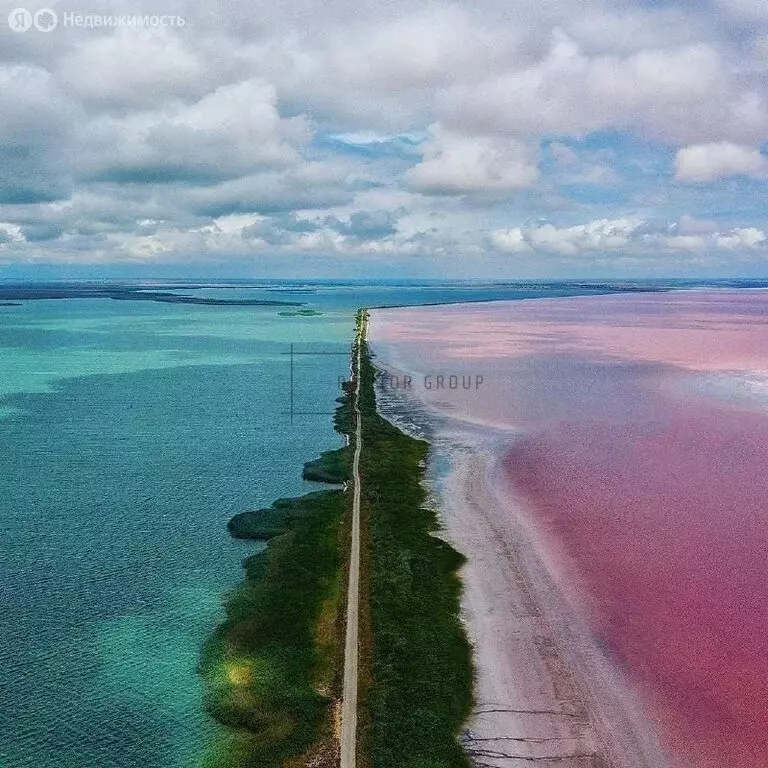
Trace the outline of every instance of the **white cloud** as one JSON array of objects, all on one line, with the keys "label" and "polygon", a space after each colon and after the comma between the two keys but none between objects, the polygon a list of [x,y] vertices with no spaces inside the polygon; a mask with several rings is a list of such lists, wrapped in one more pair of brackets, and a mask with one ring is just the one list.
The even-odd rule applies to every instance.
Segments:
[{"label": "white cloud", "polygon": [[[367,87],[379,85],[400,90],[415,87],[433,87],[446,84],[464,67],[473,68],[487,60],[493,44],[503,41],[501,35],[493,33],[482,25],[475,22],[470,13],[457,7],[435,5],[429,10],[401,15],[390,21],[373,25],[365,24],[363,29],[353,25],[337,33],[336,44],[330,52],[330,62],[336,72],[349,81],[362,81]],[[514,38],[514,30],[505,30],[506,45]]]},{"label": "white cloud", "polygon": [[[768,240],[765,233],[757,228],[735,228],[721,232],[681,232],[681,222],[662,224],[637,217],[600,219],[573,226],[560,228],[548,223],[539,223],[535,225],[496,230],[490,233],[490,242],[499,251],[518,254],[536,253],[569,257],[619,255],[641,255],[660,256],[682,252],[703,253],[714,251],[764,251],[768,257]],[[684,217],[682,223],[688,228],[691,223],[690,217]]]},{"label": "white cloud", "polygon": [[691,182],[708,182],[734,175],[741,175],[759,178],[768,176],[768,158],[760,153],[760,149],[733,144],[729,142],[721,142],[688,146],[678,151],[675,161],[675,177],[678,181]]},{"label": "white cloud", "polygon": [[490,235],[490,241],[498,250],[509,253],[527,253],[533,250],[532,245],[526,237],[522,227],[516,227],[509,229],[504,229],[494,230]]},{"label": "white cloud", "polygon": [[726,234],[716,234],[715,241],[719,247],[731,250],[742,249],[751,249],[764,247],[768,244],[768,240],[765,233],[762,230],[752,227],[746,228],[737,228]]},{"label": "white cloud", "polygon": [[[242,254],[258,248],[289,254],[306,249],[346,254],[462,254],[467,270],[491,271],[483,253],[488,231],[498,253],[548,253],[567,261],[581,254],[660,253],[714,254],[765,253],[760,237],[768,223],[758,195],[743,198],[744,175],[768,183],[762,146],[768,123],[768,31],[765,4],[750,0],[715,0],[711,3],[651,3],[646,0],[546,0],[483,0],[479,3],[342,0],[320,6],[309,2],[212,4],[209,0],[157,0],[152,13],[177,12],[187,19],[184,28],[153,30],[105,28],[50,35],[14,35],[0,31],[0,219],[14,236],[0,243],[5,255],[23,247],[40,259],[109,260],[111,251],[147,259],[187,258],[187,254]],[[742,176],[704,190],[670,181],[669,151],[677,152],[678,182]],[[670,210],[691,212],[673,225],[649,223]],[[720,224],[707,220],[717,211],[739,211],[739,219]],[[513,225],[539,216],[568,217],[530,228]],[[110,13],[136,13],[128,0],[114,0]],[[316,222],[302,232],[290,217]],[[639,213],[621,218],[619,208]]]},{"label": "white cloud", "polygon": [[542,223],[529,227],[517,227],[505,230],[496,230],[491,235],[492,242],[498,249],[518,252],[533,251],[563,255],[572,255],[593,251],[605,251],[624,248],[630,241],[631,236],[644,222],[639,218],[621,218],[619,219],[601,219],[570,227],[558,228],[548,223]]},{"label": "white cloud", "polygon": [[683,251],[694,252],[699,252],[705,250],[708,244],[712,242],[710,238],[705,237],[701,235],[672,235],[653,238],[647,238],[645,245],[655,245],[662,249],[677,252]]},{"label": "white cloud", "polygon": [[57,74],[68,91],[86,101],[109,106],[144,108],[159,105],[171,98],[200,96],[210,89],[209,65],[200,54],[194,52],[169,28],[141,30],[122,28],[113,36],[91,35],[62,60]]},{"label": "white cloud", "polygon": [[490,125],[496,132],[519,137],[546,134],[582,136],[590,132],[609,128],[632,129],[654,138],[677,143],[729,137],[752,141],[763,135],[768,119],[765,95],[746,85],[725,57],[711,44],[698,43],[667,49],[647,49],[623,57],[612,55],[588,55],[572,38],[556,29],[549,53],[531,65],[512,68],[470,85],[460,84],[441,93],[438,101],[442,122],[450,129],[471,132],[487,131]]},{"label": "white cloud", "polygon": [[277,97],[273,86],[256,78],[218,88],[192,104],[172,103],[160,110],[145,112],[133,112],[125,116],[106,115],[89,125],[90,173],[99,177],[156,182],[233,178],[251,173],[256,169],[291,165],[300,162],[299,146],[311,139],[311,129],[304,118],[281,119],[276,103]]},{"label": "white cloud", "polygon": [[529,186],[537,179],[537,171],[534,155],[527,146],[516,140],[497,137],[460,135],[447,131],[438,123],[430,127],[430,137],[423,147],[424,160],[407,172],[407,181],[413,189],[430,194],[463,194],[475,192],[504,192]]}]

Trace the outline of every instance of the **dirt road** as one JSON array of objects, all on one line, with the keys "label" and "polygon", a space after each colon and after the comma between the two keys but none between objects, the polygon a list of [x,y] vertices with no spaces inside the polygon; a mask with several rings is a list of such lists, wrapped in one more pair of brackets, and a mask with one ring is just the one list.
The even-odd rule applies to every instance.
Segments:
[{"label": "dirt road", "polygon": [[346,621],[345,655],[341,723],[341,749],[340,764],[341,768],[355,768],[356,759],[358,673],[359,579],[360,557],[360,502],[361,496],[359,466],[362,443],[361,414],[359,410],[361,350],[361,344],[365,337],[367,323],[365,319],[361,324],[356,341],[356,354],[353,374],[356,385],[354,407],[356,425],[355,448],[352,473],[353,503],[350,561]]}]

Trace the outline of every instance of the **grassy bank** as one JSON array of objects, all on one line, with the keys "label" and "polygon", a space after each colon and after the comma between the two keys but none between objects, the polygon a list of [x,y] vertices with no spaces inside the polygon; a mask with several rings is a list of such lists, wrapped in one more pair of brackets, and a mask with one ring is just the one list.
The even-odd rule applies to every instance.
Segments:
[{"label": "grassy bank", "polygon": [[469,764],[456,739],[472,707],[471,650],[459,619],[461,585],[456,573],[464,561],[456,551],[433,535],[439,527],[435,512],[425,507],[424,470],[429,444],[406,435],[377,414],[374,388],[376,372],[364,342],[360,375],[363,448],[360,465],[364,535],[364,580],[369,602],[362,622],[367,645],[363,650],[364,730],[361,736],[361,762],[374,768],[466,768]]},{"label": "grassy bank", "polygon": [[[376,371],[363,340],[359,375],[363,441],[360,465],[362,530],[361,617],[361,706],[358,735],[360,768],[468,768],[469,764],[456,739],[471,707],[472,674],[469,646],[459,619],[461,555],[434,535],[438,527],[436,514],[425,506],[424,473],[428,443],[408,437],[377,414],[375,396]],[[338,759],[334,721],[342,666],[343,612],[349,527],[349,496],[337,489],[274,502],[271,507],[237,514],[228,525],[234,537],[267,541],[266,551],[245,560],[245,580],[228,596],[225,620],[206,644],[201,663],[208,712],[225,726],[223,737],[206,758],[203,768],[336,768]],[[303,477],[335,484],[348,481],[355,434],[352,392],[340,399],[335,418],[336,430],[350,436],[352,445],[305,464]]]},{"label": "grassy bank", "polygon": [[[199,667],[205,683],[205,709],[225,727],[221,741],[213,746],[202,762],[205,768],[296,768],[310,764],[324,768],[334,766],[336,746],[332,727],[341,662],[342,601],[344,565],[343,521],[347,504],[342,490],[315,492],[299,498],[277,500],[270,508],[242,513],[229,522],[229,531],[234,537],[269,541],[266,550],[245,560],[245,580],[230,593],[226,601],[226,618],[206,644]],[[336,483],[347,479],[349,448],[324,454],[319,461],[311,463],[313,478]],[[347,424],[348,403],[342,402],[336,419],[338,428]]]}]

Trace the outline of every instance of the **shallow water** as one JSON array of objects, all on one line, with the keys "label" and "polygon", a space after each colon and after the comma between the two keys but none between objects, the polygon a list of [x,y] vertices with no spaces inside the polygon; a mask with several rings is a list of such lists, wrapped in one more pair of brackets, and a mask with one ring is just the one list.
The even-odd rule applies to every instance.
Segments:
[{"label": "shallow water", "polygon": [[486,380],[479,391],[419,388],[419,396],[435,410],[458,423],[499,425],[523,434],[502,448],[509,483],[527,499],[540,532],[562,556],[561,568],[584,593],[580,605],[589,607],[591,625],[601,644],[632,680],[676,765],[688,768],[761,768],[768,763],[768,658],[765,639],[768,635],[768,482],[764,469],[768,460],[768,420],[764,390],[756,386],[768,369],[768,293],[748,291],[565,299],[375,313],[372,328],[373,347],[420,382],[435,373],[482,374]]},{"label": "shallow water", "polygon": [[202,713],[195,665],[202,641],[219,618],[222,593],[241,578],[240,561],[254,546],[229,540],[225,525],[232,514],[311,487],[300,479],[301,464],[322,450],[341,444],[325,415],[288,418],[287,341],[292,332],[302,348],[318,346],[341,353],[334,357],[300,357],[296,363],[296,402],[311,402],[329,414],[347,366],[346,352],[352,314],[330,316],[308,329],[288,324],[272,310],[197,309],[75,301],[27,304],[24,313],[2,318],[5,418],[0,424],[0,506],[3,522],[1,593],[4,626],[0,646],[0,763],[5,767],[182,766],[195,765],[216,727]]}]

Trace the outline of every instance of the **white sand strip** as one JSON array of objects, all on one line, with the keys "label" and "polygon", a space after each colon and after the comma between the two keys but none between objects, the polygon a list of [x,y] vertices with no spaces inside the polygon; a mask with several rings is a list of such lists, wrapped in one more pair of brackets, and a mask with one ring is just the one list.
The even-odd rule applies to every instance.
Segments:
[{"label": "white sand strip", "polygon": [[461,574],[464,584],[463,611],[474,648],[476,671],[476,709],[465,737],[466,747],[478,767],[519,768],[533,764],[545,768],[664,768],[668,764],[631,694],[594,643],[571,603],[564,596],[521,507],[510,495],[501,493],[495,457],[478,444],[452,448],[453,468],[440,493],[441,512],[446,528],[446,538],[469,559]]}]

